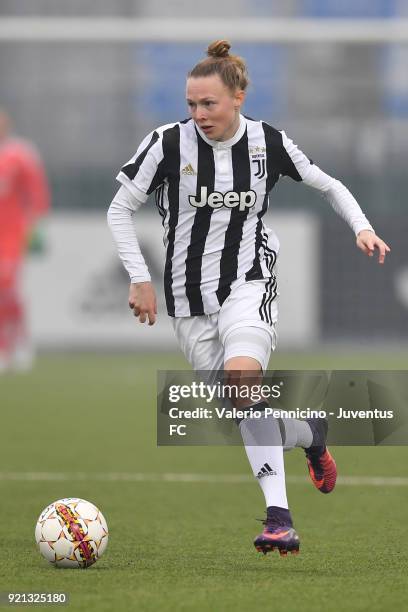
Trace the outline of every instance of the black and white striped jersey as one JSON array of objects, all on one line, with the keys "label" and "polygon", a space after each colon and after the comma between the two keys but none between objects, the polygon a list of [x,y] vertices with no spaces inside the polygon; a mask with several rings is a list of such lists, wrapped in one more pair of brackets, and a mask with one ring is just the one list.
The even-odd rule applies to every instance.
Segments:
[{"label": "black and white striped jersey", "polygon": [[166,252],[164,284],[167,309],[170,316],[185,316],[210,314],[218,311],[234,286],[255,279],[270,278],[275,287],[273,269],[279,246],[276,235],[263,224],[263,217],[268,207],[270,192],[280,176],[288,176],[297,181],[306,181],[314,165],[284,133],[261,121],[252,120],[241,115],[239,129],[230,141],[210,141],[192,119],[162,126],[148,135],[129,162],[123,166],[117,178],[139,202],[144,202],[155,191],[156,204],[162,219]]}]

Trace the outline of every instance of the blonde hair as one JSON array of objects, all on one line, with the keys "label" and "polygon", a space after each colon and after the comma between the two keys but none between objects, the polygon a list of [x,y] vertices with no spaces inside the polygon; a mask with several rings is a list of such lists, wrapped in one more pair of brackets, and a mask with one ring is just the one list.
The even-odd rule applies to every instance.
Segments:
[{"label": "blonde hair", "polygon": [[229,88],[233,94],[238,90],[246,90],[248,86],[249,80],[247,69],[245,62],[241,57],[229,53],[231,46],[230,42],[226,40],[217,40],[209,45],[207,51],[207,57],[202,60],[188,73],[188,77],[206,77],[214,74],[218,74],[225,86]]}]

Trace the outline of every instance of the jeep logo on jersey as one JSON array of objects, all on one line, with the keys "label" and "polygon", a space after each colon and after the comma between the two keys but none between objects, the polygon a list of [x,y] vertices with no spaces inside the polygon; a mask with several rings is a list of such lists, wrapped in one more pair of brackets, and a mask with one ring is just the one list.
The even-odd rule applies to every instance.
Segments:
[{"label": "jeep logo on jersey", "polygon": [[202,185],[199,198],[189,195],[189,201],[192,206],[199,208],[207,205],[214,209],[220,208],[224,206],[228,208],[234,208],[238,206],[240,212],[250,208],[251,208],[255,205],[257,197],[255,192],[252,190],[241,192],[229,191],[224,194],[216,191],[208,194],[208,188]]}]

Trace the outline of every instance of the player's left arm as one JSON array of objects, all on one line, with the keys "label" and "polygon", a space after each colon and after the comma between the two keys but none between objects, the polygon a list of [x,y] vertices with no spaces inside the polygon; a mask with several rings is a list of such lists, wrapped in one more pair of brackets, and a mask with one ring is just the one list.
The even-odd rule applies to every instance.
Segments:
[{"label": "player's left arm", "polygon": [[375,232],[355,198],[343,183],[325,173],[316,165],[282,132],[282,140],[284,155],[282,163],[283,173],[297,181],[301,181],[307,185],[316,189],[328,200],[332,207],[347,223],[355,234],[357,247],[370,257],[374,255],[376,249],[378,249],[378,262],[383,265],[387,253],[391,250],[389,246]]}]

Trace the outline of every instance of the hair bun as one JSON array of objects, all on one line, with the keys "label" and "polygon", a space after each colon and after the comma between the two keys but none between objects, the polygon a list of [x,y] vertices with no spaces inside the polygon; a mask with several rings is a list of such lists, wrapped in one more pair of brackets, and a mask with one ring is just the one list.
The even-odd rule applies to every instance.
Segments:
[{"label": "hair bun", "polygon": [[219,40],[212,43],[208,46],[207,53],[208,56],[216,58],[224,58],[229,57],[229,51],[232,45],[226,40]]}]

